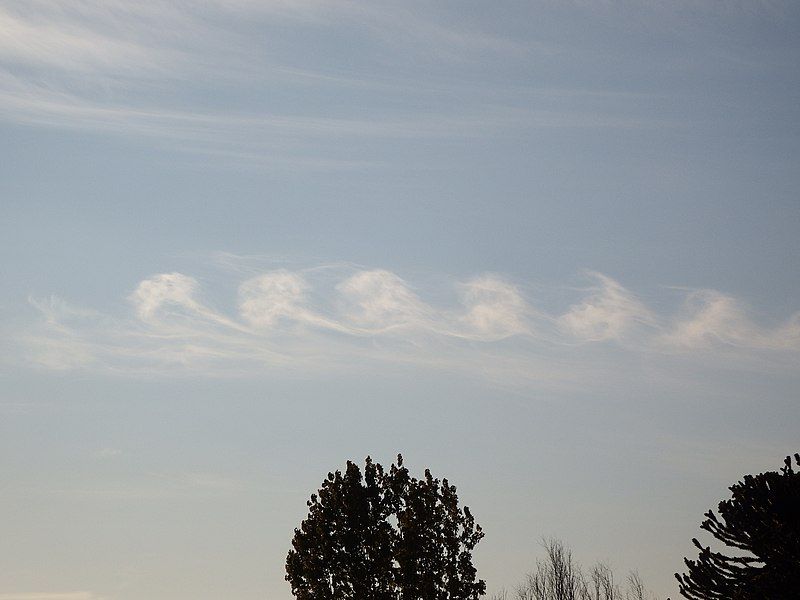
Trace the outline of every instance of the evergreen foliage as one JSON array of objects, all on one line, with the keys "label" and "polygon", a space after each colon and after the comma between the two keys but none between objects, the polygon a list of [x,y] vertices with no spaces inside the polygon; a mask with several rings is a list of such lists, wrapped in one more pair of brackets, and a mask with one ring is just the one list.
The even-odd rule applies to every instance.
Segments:
[{"label": "evergreen foliage", "polygon": [[[718,504],[719,518],[711,511],[707,512],[701,527],[727,546],[737,551],[735,557],[713,551],[693,538],[693,543],[701,552],[696,560],[684,559],[689,572],[685,574],[676,574],[682,595],[691,600],[794,600],[800,597],[800,471],[793,470],[791,458],[787,456],[782,470],[746,476],[731,487],[732,497]],[[800,467],[800,455],[794,454],[795,461]]]},{"label": "evergreen foliage", "polygon": [[467,507],[459,508],[455,485],[435,478],[426,470],[423,480],[411,477],[398,454],[397,463],[387,472],[367,456],[363,476],[358,466],[348,460],[345,472],[329,473],[318,492],[307,503],[310,512],[295,533],[286,563],[286,578],[298,600],[476,600],[485,593],[485,582],[476,579],[477,572],[472,563],[472,551],[484,534]]}]

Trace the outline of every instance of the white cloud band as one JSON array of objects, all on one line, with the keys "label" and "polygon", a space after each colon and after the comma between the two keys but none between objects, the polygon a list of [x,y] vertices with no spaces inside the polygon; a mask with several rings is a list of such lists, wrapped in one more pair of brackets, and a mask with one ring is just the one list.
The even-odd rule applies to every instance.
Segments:
[{"label": "white cloud band", "polygon": [[[517,285],[495,274],[484,274],[455,285],[457,303],[445,307],[425,300],[424,294],[395,273],[382,269],[323,267],[294,271],[283,269],[264,271],[239,283],[235,314],[227,314],[206,302],[198,280],[182,273],[159,274],[140,282],[131,296],[132,315],[115,317],[72,307],[56,299],[32,302],[43,317],[20,336],[30,362],[52,370],[96,368],[122,372],[168,373],[191,371],[221,375],[256,372],[272,367],[320,370],[376,360],[470,369],[477,366],[499,372],[542,373],[550,365],[576,359],[579,346],[584,360],[590,348],[603,348],[602,353],[625,352],[713,357],[717,353],[737,352],[741,357],[779,353],[794,363],[800,354],[800,312],[776,328],[761,327],[748,317],[740,302],[719,292],[707,290],[690,291],[678,316],[659,315],[618,282],[600,273],[588,273],[595,284],[579,292],[583,296],[564,310],[549,314],[536,308]],[[331,286],[329,274],[333,273],[337,281]]]}]

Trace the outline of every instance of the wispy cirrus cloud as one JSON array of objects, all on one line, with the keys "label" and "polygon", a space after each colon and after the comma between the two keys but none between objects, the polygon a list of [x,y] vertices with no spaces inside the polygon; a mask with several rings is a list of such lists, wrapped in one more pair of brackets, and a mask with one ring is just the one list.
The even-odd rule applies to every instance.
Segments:
[{"label": "wispy cirrus cloud", "polygon": [[[213,156],[235,167],[255,166],[276,169],[333,170],[374,168],[378,159],[369,152],[341,153],[341,140],[398,140],[408,144],[420,140],[468,139],[519,135],[520,131],[548,128],[635,128],[654,124],[636,113],[621,114],[613,105],[601,110],[594,101],[567,109],[553,98],[533,104],[526,90],[509,91],[508,102],[499,101],[495,85],[458,90],[458,82],[443,82],[372,59],[344,71],[324,61],[311,61],[285,49],[292,46],[287,31],[313,31],[343,35],[368,49],[357,56],[384,56],[383,61],[410,60],[415,54],[437,64],[470,63],[488,54],[524,58],[535,49],[455,20],[430,6],[410,8],[389,3],[350,2],[210,0],[191,5],[151,0],[133,3],[116,1],[13,0],[0,8],[0,116],[3,121],[43,127],[94,132],[140,140],[193,157]],[[313,103],[272,101],[286,94],[299,98],[317,95],[334,98],[351,93],[351,100],[334,109]],[[264,46],[264,35],[253,36],[253,23],[271,33],[276,43]],[[595,94],[596,90],[564,90],[571,98]],[[404,96],[415,109],[399,108],[397,98]],[[458,101],[441,102],[443,92]],[[548,54],[537,45],[536,53]]]},{"label": "wispy cirrus cloud", "polygon": [[[0,51],[4,57],[32,64],[48,64],[56,68],[75,69],[107,68],[117,72],[128,67],[151,70],[163,68],[164,59],[184,58],[178,66],[189,67],[191,52],[201,50],[203,43],[212,43],[246,63],[255,62],[243,51],[241,26],[254,21],[264,26],[310,26],[319,30],[347,25],[351,32],[370,37],[383,44],[399,44],[420,53],[436,52],[440,60],[463,59],[463,51],[524,52],[525,47],[513,41],[449,20],[434,10],[401,6],[391,3],[378,2],[293,0],[209,0],[183,5],[161,0],[144,0],[134,3],[117,1],[81,0],[74,2],[63,0],[11,0],[0,11],[0,22],[7,34],[0,43]],[[161,57],[160,63],[153,61],[153,57]],[[442,55],[450,47],[452,54]]]},{"label": "wispy cirrus cloud", "polygon": [[[547,312],[537,307],[521,286],[498,274],[483,274],[441,289],[416,286],[392,271],[339,265],[323,265],[306,269],[230,270],[247,274],[231,292],[233,310],[221,311],[206,299],[209,295],[197,279],[182,273],[160,273],[140,282],[129,297],[127,313],[107,314],[75,307],[55,298],[31,301],[40,318],[22,329],[17,338],[28,364],[54,370],[88,369],[128,374],[163,374],[198,373],[207,376],[253,375],[274,369],[309,374],[340,369],[379,369],[388,364],[412,364],[425,369],[454,369],[524,381],[550,377],[568,381],[591,366],[624,360],[630,354],[715,359],[717,355],[735,353],[743,360],[779,353],[783,363],[795,364],[800,358],[799,312],[775,329],[757,325],[733,298],[707,290],[687,292],[686,305],[674,314],[659,314],[619,282],[603,274],[588,272],[592,285],[574,292],[583,297],[560,310]],[[429,300],[444,294],[451,299],[445,303]]]}]

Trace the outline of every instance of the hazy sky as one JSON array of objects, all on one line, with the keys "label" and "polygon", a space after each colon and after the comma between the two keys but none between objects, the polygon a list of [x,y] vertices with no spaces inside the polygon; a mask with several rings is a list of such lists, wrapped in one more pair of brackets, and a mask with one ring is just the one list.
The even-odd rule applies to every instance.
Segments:
[{"label": "hazy sky", "polygon": [[539,554],[541,536],[559,536],[587,563],[606,559],[621,575],[634,568],[661,597],[678,595],[674,580],[703,516],[742,474],[778,468],[784,455],[800,450],[800,6],[795,2],[325,2],[313,0],[7,0],[0,5],[0,423],[0,600],[290,599],[283,567],[293,531],[326,473],[367,455],[387,465],[401,451],[411,471],[449,477],[486,531],[475,560],[491,591],[518,583]]}]

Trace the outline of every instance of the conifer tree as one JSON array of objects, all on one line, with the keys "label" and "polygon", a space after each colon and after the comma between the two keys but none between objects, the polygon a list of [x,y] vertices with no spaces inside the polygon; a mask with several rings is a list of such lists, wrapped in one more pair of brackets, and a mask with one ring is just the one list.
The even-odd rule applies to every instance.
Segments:
[{"label": "conifer tree", "polygon": [[[700,527],[737,553],[733,556],[712,551],[710,547],[704,547],[694,538],[693,543],[700,551],[697,560],[684,559],[688,570],[686,574],[676,574],[682,595],[691,600],[795,600],[800,597],[800,471],[793,470],[791,458],[787,456],[781,470],[746,476],[731,487],[732,497],[718,504],[719,517],[712,511],[708,511]],[[795,461],[800,467],[800,455],[794,454]]]}]

